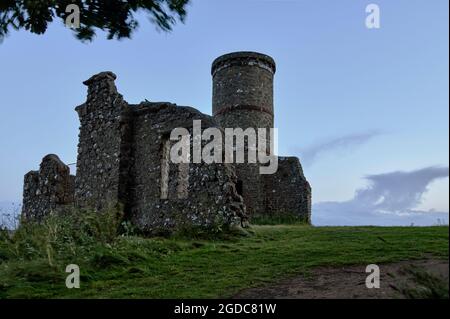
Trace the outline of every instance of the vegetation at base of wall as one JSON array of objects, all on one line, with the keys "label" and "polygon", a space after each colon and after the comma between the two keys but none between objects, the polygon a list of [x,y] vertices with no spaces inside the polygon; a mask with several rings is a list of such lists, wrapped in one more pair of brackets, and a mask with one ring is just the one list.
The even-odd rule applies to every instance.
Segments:
[{"label": "vegetation at base of wall", "polygon": [[5,228],[0,228],[0,261],[11,260],[20,260],[24,261],[45,258],[50,266],[56,265],[60,262],[89,251],[85,251],[95,244],[108,245],[116,241],[119,234],[124,232],[124,227],[123,216],[121,207],[110,207],[99,212],[91,210],[77,210],[69,208],[56,214],[51,214],[38,223],[32,222],[22,221],[16,230],[10,231]]},{"label": "vegetation at base of wall", "polygon": [[254,233],[252,229],[246,228],[236,225],[229,226],[215,227],[211,229],[207,229],[203,227],[196,226],[196,227],[188,226],[190,227],[182,227],[178,229],[169,236],[173,239],[178,239],[183,240],[187,239],[200,240],[233,240],[239,237],[245,237],[250,236]]},{"label": "vegetation at base of wall", "polygon": [[[231,232],[226,236],[192,237],[188,234],[180,234],[167,238],[145,238],[137,235],[121,222],[120,210],[110,209],[100,214],[92,212],[50,217],[41,224],[25,224],[13,234],[5,230],[0,231],[0,298],[201,298],[230,297],[242,289],[271,282],[290,275],[306,274],[315,267],[394,262],[402,260],[428,258],[448,258],[448,227],[314,227],[303,225],[253,226],[245,232]],[[77,264],[80,268],[82,286],[78,289],[68,289],[65,285],[67,264]]]}]

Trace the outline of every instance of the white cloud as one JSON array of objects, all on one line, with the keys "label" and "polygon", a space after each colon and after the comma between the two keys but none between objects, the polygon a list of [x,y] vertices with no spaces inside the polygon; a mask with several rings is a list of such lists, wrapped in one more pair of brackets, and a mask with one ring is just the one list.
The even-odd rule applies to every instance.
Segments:
[{"label": "white cloud", "polygon": [[433,166],[407,172],[401,171],[365,176],[370,183],[368,187],[357,190],[353,199],[341,202],[321,202],[313,205],[313,224],[318,225],[408,225],[412,224],[419,225],[434,225],[440,223],[448,223],[448,212],[439,212],[432,210],[427,211],[414,209],[421,204],[423,196],[428,190],[428,186],[435,180],[449,177],[449,168]]}]

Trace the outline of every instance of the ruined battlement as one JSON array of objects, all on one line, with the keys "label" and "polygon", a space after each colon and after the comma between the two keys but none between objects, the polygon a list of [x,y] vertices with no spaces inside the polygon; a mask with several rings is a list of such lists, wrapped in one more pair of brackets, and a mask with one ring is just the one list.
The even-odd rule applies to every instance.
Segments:
[{"label": "ruined battlement", "polygon": [[255,52],[249,52],[243,51],[241,52],[236,52],[223,55],[214,60],[212,64],[211,71],[211,75],[214,77],[218,71],[220,71],[223,69],[234,66],[255,66],[264,69],[275,75],[276,69],[276,64],[273,58],[267,55]]}]

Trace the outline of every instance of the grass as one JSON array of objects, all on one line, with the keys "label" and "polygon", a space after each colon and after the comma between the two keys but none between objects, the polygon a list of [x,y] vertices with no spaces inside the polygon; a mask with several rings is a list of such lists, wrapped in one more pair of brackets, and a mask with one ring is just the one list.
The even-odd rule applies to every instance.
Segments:
[{"label": "grass", "polygon": [[407,298],[414,299],[449,299],[449,292],[448,281],[447,281],[440,277],[430,273],[419,267],[414,266],[410,266],[403,270],[412,277],[412,281],[416,284],[410,285],[405,284],[396,289],[400,292]]},{"label": "grass", "polygon": [[[229,297],[242,289],[275,281],[286,276],[305,273],[317,266],[381,263],[429,257],[448,258],[449,227],[313,227],[299,224],[252,226],[249,231],[207,238],[187,238],[181,235],[168,238],[143,238],[128,231],[123,235],[124,227],[114,221],[117,216],[116,212],[102,214],[86,214],[81,218],[79,213],[64,219],[52,217],[40,225],[25,225],[12,236],[4,231],[0,233],[0,298],[204,298]],[[80,265],[81,289],[66,289],[65,284],[65,267],[69,264]],[[120,228],[122,235],[117,235]]]},{"label": "grass", "polygon": [[308,222],[301,218],[293,214],[283,214],[285,215],[271,216],[258,216],[252,217],[251,222],[254,225],[304,225],[309,224]]}]

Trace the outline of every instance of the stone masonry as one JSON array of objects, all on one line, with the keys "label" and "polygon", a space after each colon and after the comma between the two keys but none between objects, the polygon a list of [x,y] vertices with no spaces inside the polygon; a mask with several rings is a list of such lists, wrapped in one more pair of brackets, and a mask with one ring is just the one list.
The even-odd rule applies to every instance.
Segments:
[{"label": "stone masonry", "polygon": [[31,171],[25,175],[24,180],[23,209],[23,217],[27,219],[33,219],[40,220],[52,211],[60,208],[68,204],[73,203],[74,199],[75,176],[70,175],[70,168],[62,162],[55,154],[49,154],[42,159],[39,171]]},{"label": "stone masonry", "polygon": [[[221,127],[230,128],[254,129],[263,128],[273,128],[274,119],[273,106],[273,81],[276,68],[274,60],[268,56],[251,52],[238,52],[221,56],[213,62],[211,73],[213,78],[213,94],[212,107],[213,115]],[[264,205],[265,197],[263,175],[259,174],[259,164],[245,164],[235,164],[239,180],[240,188],[246,204],[248,212],[253,215],[263,215],[267,212]]]},{"label": "stone masonry", "polygon": [[287,213],[310,223],[311,207],[311,188],[305,178],[298,157],[278,157],[278,172],[271,175],[260,175],[258,171],[259,164],[185,163],[177,164],[170,162],[169,153],[174,142],[169,137],[173,128],[185,128],[193,139],[193,120],[201,120],[202,130],[209,128],[251,128],[272,128],[274,119],[273,96],[273,79],[275,72],[275,62],[268,56],[251,52],[239,52],[222,56],[214,61],[212,68],[213,84],[212,116],[206,115],[193,108],[180,106],[167,102],[143,102],[137,105],[128,104],[118,92],[114,82],[117,76],[110,72],[101,72],[83,83],[88,87],[87,101],[76,108],[80,121],[80,128],[76,176],[71,176],[69,169],[56,155],[47,155],[43,160],[39,171],[31,171],[25,175],[23,215],[28,220],[40,220],[46,215],[68,205],[87,207],[98,210],[117,204],[123,205],[126,218],[141,231],[151,234],[165,234],[181,228],[194,226],[210,228],[220,228],[240,223],[257,216],[279,216]]}]

